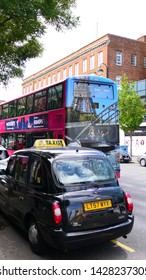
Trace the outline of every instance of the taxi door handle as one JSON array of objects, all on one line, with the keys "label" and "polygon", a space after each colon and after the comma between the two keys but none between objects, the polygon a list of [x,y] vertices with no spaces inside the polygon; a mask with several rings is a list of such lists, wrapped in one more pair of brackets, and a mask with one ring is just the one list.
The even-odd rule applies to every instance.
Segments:
[{"label": "taxi door handle", "polygon": [[19,196],[19,198],[21,201],[25,199],[24,198],[23,196]]}]

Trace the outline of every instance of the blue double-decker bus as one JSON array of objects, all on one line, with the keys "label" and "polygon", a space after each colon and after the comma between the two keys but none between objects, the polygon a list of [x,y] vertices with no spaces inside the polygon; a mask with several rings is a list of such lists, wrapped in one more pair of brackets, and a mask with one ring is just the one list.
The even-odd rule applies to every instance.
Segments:
[{"label": "blue double-decker bus", "polygon": [[75,140],[79,140],[82,144],[90,146],[99,148],[101,143],[105,150],[107,146],[104,144],[108,143],[111,145],[119,145],[119,128],[117,124],[118,116],[117,104],[118,98],[117,91],[117,87],[115,82],[109,79],[102,77],[91,75],[87,76],[80,76],[76,77],[68,78],[66,82],[66,132],[65,134],[68,141]]}]

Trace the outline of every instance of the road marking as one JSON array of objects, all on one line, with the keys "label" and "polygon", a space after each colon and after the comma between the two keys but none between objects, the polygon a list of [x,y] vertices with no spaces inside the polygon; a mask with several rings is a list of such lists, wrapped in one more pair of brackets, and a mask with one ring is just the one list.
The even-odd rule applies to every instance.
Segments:
[{"label": "road marking", "polygon": [[132,253],[133,252],[135,252],[135,250],[131,248],[116,240],[111,240],[112,243],[128,251]]}]

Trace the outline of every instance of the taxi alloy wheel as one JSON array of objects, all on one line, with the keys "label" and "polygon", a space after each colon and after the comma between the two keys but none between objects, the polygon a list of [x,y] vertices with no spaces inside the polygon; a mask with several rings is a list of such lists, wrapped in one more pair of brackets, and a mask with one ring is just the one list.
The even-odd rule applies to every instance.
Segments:
[{"label": "taxi alloy wheel", "polygon": [[146,162],[145,159],[141,159],[140,162],[140,163],[142,167],[146,166]]},{"label": "taxi alloy wheel", "polygon": [[35,254],[41,254],[44,249],[44,243],[40,234],[38,226],[35,220],[34,219],[30,221],[28,229],[28,237],[30,245],[30,246],[32,250]]}]

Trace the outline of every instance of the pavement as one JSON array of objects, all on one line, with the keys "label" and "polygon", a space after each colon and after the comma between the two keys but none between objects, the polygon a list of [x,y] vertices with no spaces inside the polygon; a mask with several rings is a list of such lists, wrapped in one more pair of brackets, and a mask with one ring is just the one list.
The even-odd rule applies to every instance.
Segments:
[{"label": "pavement", "polygon": [[131,164],[132,163],[138,163],[137,160],[137,156],[132,156]]}]

